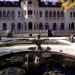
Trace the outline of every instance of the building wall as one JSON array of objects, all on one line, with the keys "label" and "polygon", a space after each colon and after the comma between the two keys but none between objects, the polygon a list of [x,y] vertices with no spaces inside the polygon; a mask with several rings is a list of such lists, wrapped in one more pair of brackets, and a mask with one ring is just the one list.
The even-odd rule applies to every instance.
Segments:
[{"label": "building wall", "polygon": [[[13,22],[15,25],[15,29],[13,31],[16,32],[20,32],[24,33],[22,32],[27,32],[31,30],[31,33],[35,32],[36,33],[35,31],[38,30],[44,31],[47,30],[74,30],[75,28],[75,9],[71,9],[65,13],[64,12],[62,8],[60,7],[52,7],[54,6],[48,7],[39,7],[38,2],[38,0],[30,0],[32,3],[28,3],[29,0],[25,0],[21,3],[21,6],[23,7],[0,7],[0,11],[1,9],[2,13],[3,14],[3,10],[5,10],[7,12],[8,10],[13,11],[14,11],[15,17],[10,17],[10,18],[6,16],[7,17],[3,17],[4,16],[0,17],[0,30],[3,30],[3,23],[6,23],[7,25],[7,30],[12,31],[12,30],[11,25]],[[21,28],[20,26],[18,30],[18,23],[21,23]],[[52,12],[52,15],[49,14],[51,14],[50,11]],[[42,25],[39,24],[42,23]],[[47,14],[48,11],[48,16]],[[55,25],[52,24],[57,24]],[[54,3],[53,5],[55,5]],[[62,27],[61,25],[62,23]],[[50,17],[51,16],[53,17]]]}]

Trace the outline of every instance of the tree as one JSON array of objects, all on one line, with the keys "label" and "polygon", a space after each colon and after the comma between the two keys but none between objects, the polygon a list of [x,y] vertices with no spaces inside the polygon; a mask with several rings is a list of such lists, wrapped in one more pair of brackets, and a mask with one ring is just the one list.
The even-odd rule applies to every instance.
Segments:
[{"label": "tree", "polygon": [[75,0],[61,0],[62,4],[62,8],[64,9],[64,12],[68,11],[70,9],[75,7]]}]

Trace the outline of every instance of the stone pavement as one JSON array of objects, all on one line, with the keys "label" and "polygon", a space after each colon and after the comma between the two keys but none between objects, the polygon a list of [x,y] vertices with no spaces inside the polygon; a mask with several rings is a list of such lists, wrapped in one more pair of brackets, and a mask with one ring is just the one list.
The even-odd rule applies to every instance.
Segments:
[{"label": "stone pavement", "polygon": [[[46,48],[47,47],[51,47],[51,51],[58,52],[60,52],[61,49],[63,54],[64,53],[71,55],[74,55],[75,57],[75,43],[71,43],[68,41],[64,40],[65,37],[56,37],[54,38],[48,38],[51,39],[55,39],[61,42],[63,42],[69,45],[42,45],[42,47]],[[14,52],[25,51],[27,51],[27,48],[30,47],[36,47],[36,45],[15,45],[17,46],[5,47],[1,47],[0,50],[0,54],[3,52],[12,52],[10,51]],[[44,38],[43,37],[43,39],[44,39]]]}]

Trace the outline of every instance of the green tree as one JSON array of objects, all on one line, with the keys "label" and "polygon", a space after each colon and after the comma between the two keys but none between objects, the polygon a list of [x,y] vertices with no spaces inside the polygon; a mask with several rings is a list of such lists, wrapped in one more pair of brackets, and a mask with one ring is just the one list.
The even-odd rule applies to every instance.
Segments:
[{"label": "green tree", "polygon": [[62,4],[62,8],[64,9],[64,12],[68,11],[70,9],[75,7],[75,0],[61,0]]}]

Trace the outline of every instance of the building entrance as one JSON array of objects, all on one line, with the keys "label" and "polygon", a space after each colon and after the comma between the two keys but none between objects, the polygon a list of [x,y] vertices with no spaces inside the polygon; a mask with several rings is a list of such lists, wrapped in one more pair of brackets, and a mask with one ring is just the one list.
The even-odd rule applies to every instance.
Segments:
[{"label": "building entrance", "polygon": [[29,30],[32,30],[32,22],[29,22],[28,25]]}]

